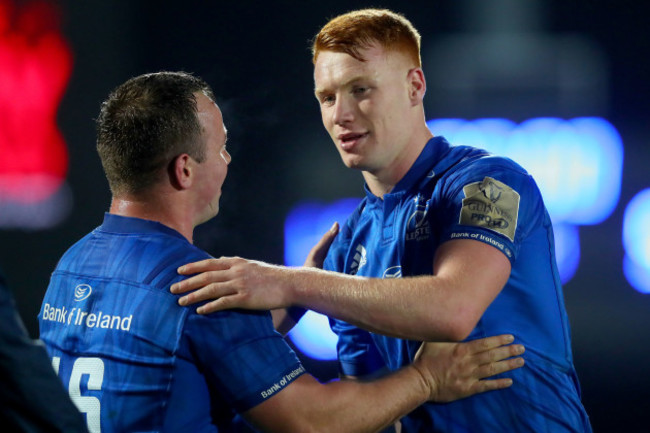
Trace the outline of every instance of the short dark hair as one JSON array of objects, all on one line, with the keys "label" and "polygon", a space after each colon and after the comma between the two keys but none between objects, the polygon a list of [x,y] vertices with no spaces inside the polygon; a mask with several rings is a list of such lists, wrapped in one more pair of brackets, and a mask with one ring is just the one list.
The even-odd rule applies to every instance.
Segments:
[{"label": "short dark hair", "polygon": [[186,72],[169,72],[165,71],[133,77],[112,91],[108,98],[102,104],[97,123],[97,149],[113,195],[136,194],[143,192],[157,181],[161,172],[177,156],[185,152],[200,163],[205,159],[205,144],[201,138],[202,131],[197,114],[196,92],[202,92],[214,102],[215,98],[211,88],[205,81]]}]

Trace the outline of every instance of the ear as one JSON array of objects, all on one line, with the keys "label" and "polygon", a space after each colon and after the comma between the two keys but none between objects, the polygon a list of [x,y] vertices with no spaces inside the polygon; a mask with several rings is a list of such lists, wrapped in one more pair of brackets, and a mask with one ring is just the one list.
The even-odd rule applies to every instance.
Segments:
[{"label": "ear", "polygon": [[170,181],[174,188],[182,190],[188,189],[192,185],[193,179],[193,160],[188,154],[184,153],[184,154],[179,155],[173,159],[169,166],[169,175]]},{"label": "ear", "polygon": [[426,82],[422,68],[417,67],[409,70],[407,76],[409,95],[409,97],[413,106],[421,104],[423,100],[424,96],[426,92]]}]

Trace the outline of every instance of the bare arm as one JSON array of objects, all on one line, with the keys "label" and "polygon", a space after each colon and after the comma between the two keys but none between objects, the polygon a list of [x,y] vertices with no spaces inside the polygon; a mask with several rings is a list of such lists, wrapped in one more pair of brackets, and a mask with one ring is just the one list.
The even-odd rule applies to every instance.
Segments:
[{"label": "bare arm", "polygon": [[371,331],[402,338],[430,341],[459,341],[467,337],[484,312],[506,283],[511,269],[508,259],[495,248],[478,241],[461,239],[449,241],[440,246],[434,259],[434,275],[393,279],[365,278],[306,268],[287,268],[239,258],[212,259],[187,265],[178,270],[183,274],[199,274],[172,286],[172,292],[179,293],[199,289],[181,298],[180,303],[185,305],[209,299],[215,299],[197,310],[202,313],[232,308],[273,309],[295,305],[305,307]]},{"label": "bare arm", "polygon": [[523,352],[523,347],[519,345],[502,346],[512,341],[512,336],[505,335],[466,343],[428,343],[423,345],[413,364],[378,380],[367,382],[342,380],[321,384],[312,377],[305,374],[274,396],[244,414],[249,421],[262,431],[305,432],[368,432],[379,431],[426,401],[446,402],[472,395],[476,393],[508,387],[512,383],[510,379],[481,380],[485,377],[523,366],[523,358],[509,358]]},{"label": "bare arm", "polygon": [[427,400],[427,392],[426,385],[418,372],[411,366],[401,371],[378,381],[366,383],[355,381],[337,381],[321,384],[314,378],[306,374],[297,379],[293,383],[273,397],[243,414],[245,418],[259,430],[267,432],[374,432],[383,429]]}]

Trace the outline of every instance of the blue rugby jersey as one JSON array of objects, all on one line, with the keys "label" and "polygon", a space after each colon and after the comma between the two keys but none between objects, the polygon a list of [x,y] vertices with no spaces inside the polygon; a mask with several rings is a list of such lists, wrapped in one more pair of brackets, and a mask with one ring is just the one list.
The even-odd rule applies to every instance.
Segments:
[{"label": "blue rugby jersey", "polygon": [[235,413],[246,411],[279,392],[305,371],[295,354],[273,327],[269,312],[225,311],[204,316],[196,314],[195,307],[184,308],[177,304],[178,296],[169,292],[169,286],[183,278],[175,270],[184,263],[209,258],[208,254],[195,247],[176,231],[156,222],[106,214],[103,224],[71,247],[61,259],[52,275],[39,315],[40,335],[46,346],[55,368],[77,406],[85,416],[91,432],[156,431],[228,432]]},{"label": "blue rugby jersey", "polygon": [[[502,291],[484,313],[468,340],[507,333],[515,335],[517,342],[526,346],[526,366],[505,375],[514,379],[514,385],[508,389],[478,395],[447,404],[425,404],[403,419],[404,432],[591,432],[589,421],[580,399],[580,389],[572,358],[569,325],[555,259],[552,225],[535,182],[525,170],[509,159],[493,156],[482,150],[464,146],[451,147],[442,136],[430,140],[408,173],[382,201],[366,188],[366,197],[342,227],[327,256],[324,269],[367,277],[394,278],[432,274],[433,258],[438,245],[452,239],[472,239],[492,245],[507,256],[512,266],[511,275]],[[338,320],[331,320],[332,328],[339,337],[337,349],[342,374],[357,376],[368,374],[385,365],[392,371],[411,362],[421,343],[366,332]]]}]

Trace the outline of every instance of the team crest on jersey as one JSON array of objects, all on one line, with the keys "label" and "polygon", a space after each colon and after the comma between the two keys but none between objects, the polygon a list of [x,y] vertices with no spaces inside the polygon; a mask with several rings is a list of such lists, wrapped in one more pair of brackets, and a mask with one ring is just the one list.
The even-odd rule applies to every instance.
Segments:
[{"label": "team crest on jersey", "polygon": [[490,177],[485,177],[482,182],[477,182],[466,185],[463,189],[465,197],[462,201],[459,224],[486,228],[506,236],[513,242],[516,229],[520,197],[518,193],[507,185]]},{"label": "team crest on jersey", "polygon": [[402,270],[401,266],[392,266],[394,267],[387,268],[384,272],[382,278],[401,278],[402,276]]},{"label": "team crest on jersey", "polygon": [[355,250],[355,254],[353,258],[352,264],[350,266],[350,275],[356,275],[359,270],[366,264],[367,260],[367,255],[365,247],[361,244],[358,244]]},{"label": "team crest on jersey", "polygon": [[74,301],[78,302],[84,300],[88,298],[92,292],[92,288],[90,285],[86,284],[80,284],[75,287],[74,292]]},{"label": "team crest on jersey", "polygon": [[431,230],[427,216],[428,210],[426,203],[426,199],[419,195],[414,199],[415,203],[415,209],[408,219],[406,225],[406,229],[405,240],[408,241],[413,240],[420,241],[428,239],[431,234]]}]

